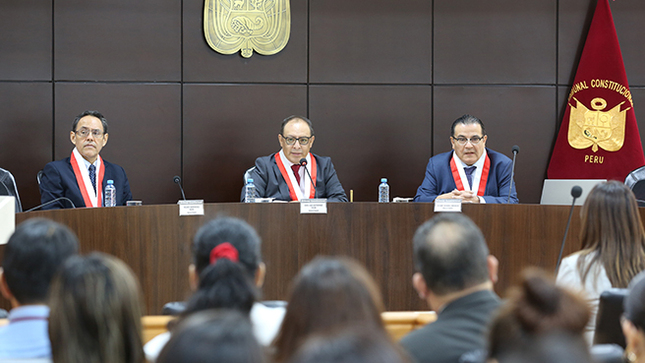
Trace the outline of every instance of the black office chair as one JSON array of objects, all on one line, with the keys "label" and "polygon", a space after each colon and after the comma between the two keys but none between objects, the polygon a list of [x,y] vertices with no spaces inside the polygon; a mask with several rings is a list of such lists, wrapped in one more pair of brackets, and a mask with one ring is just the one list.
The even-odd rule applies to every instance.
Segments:
[{"label": "black office chair", "polygon": [[626,178],[624,183],[632,190],[637,199],[639,207],[645,207],[645,166],[636,169],[629,174]]},{"label": "black office chair", "polygon": [[17,213],[23,211],[20,199],[16,185],[15,180],[12,174],[8,171],[4,169],[0,168],[0,195],[11,196],[15,197],[15,212]]},{"label": "black office chair", "polygon": [[629,289],[617,288],[612,288],[602,293],[599,300],[599,305],[596,320],[596,325],[593,344],[615,344],[625,349],[625,338],[623,334],[620,319],[624,311],[623,302],[628,293]]}]

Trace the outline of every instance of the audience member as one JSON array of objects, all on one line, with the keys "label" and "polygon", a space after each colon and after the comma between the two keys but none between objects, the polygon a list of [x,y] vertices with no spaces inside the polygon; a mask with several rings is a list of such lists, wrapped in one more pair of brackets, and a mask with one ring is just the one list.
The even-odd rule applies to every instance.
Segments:
[{"label": "audience member", "polygon": [[366,270],[356,262],[347,258],[317,257],[303,267],[295,278],[288,302],[287,311],[279,333],[274,343],[276,362],[288,362],[295,352],[310,335],[318,333],[325,333],[351,326],[361,326],[387,337],[380,314],[383,310],[383,305],[380,293],[375,283]]},{"label": "audience member", "polygon": [[583,298],[566,289],[556,286],[553,280],[540,271],[531,269],[525,272],[520,286],[510,290],[508,299],[491,324],[489,340],[489,357],[501,360],[507,355],[525,351],[534,344],[536,339],[551,333],[564,333],[583,342],[583,332],[590,316],[589,309]]},{"label": "audience member", "polygon": [[641,363],[645,362],[645,277],[641,272],[634,280],[630,287],[629,293],[624,302],[624,318],[621,322],[626,342],[626,347],[625,351],[627,360],[631,363]]},{"label": "audience member", "polygon": [[180,322],[174,330],[172,337],[165,346],[157,359],[157,363],[182,363],[186,362],[197,363],[217,362],[222,363],[261,363],[265,361],[264,352],[254,335],[252,326],[247,314],[232,310],[207,310],[192,314]]},{"label": "audience member", "polygon": [[496,258],[490,255],[484,238],[478,227],[467,217],[461,214],[450,213],[438,215],[418,228],[414,236],[414,261],[417,272],[413,276],[413,284],[420,297],[439,314],[436,321],[407,335],[401,340],[401,344],[418,363],[433,362],[431,363],[478,361],[485,356],[487,326],[493,313],[500,305],[500,300],[493,290],[493,284],[497,279],[498,262]]},{"label": "audience member", "polygon": [[100,253],[93,253],[87,256],[74,256],[67,260],[53,281],[50,299],[51,312],[49,334],[52,344],[52,355],[54,363],[98,363],[102,362],[125,363],[143,363],[140,290],[136,279],[129,267],[115,257]]},{"label": "audience member", "polygon": [[590,363],[595,362],[584,339],[580,334],[576,335],[556,331],[544,334],[530,341],[525,345],[510,347],[511,351],[508,351],[497,359],[492,359],[488,362],[507,363]]},{"label": "audience member", "polygon": [[[250,316],[256,338],[263,345],[269,345],[276,335],[285,313],[285,308],[269,308],[258,301],[258,288],[263,285],[266,268],[261,259],[260,247],[261,241],[255,230],[245,222],[239,219],[226,217],[213,220],[201,227],[195,236],[192,248],[193,252],[193,263],[189,268],[189,278],[192,290],[196,291],[189,301],[180,319],[200,310],[219,308],[236,309]],[[154,361],[163,347],[171,337],[171,333],[167,332],[152,339],[144,348],[148,360]]]},{"label": "audience member", "polygon": [[50,310],[46,303],[51,282],[57,270],[67,258],[77,253],[79,244],[75,235],[66,227],[50,220],[34,218],[24,222],[17,227],[4,249],[4,256],[0,270],[0,290],[5,298],[11,302],[12,308],[8,317],[9,324],[0,328],[0,360],[10,359],[51,358],[51,349],[48,333],[48,319]]},{"label": "audience member", "polygon": [[645,268],[645,235],[636,200],[631,190],[618,181],[608,181],[596,185],[589,194],[582,208],[580,239],[582,243],[582,250],[563,259],[557,275],[557,284],[582,292],[592,308],[592,315],[585,334],[589,345],[593,342],[596,315],[599,297],[602,292],[613,287],[626,288],[633,277]]},{"label": "audience member", "polygon": [[290,361],[290,363],[405,363],[410,362],[409,358],[402,353],[400,347],[375,330],[357,327],[353,327],[323,335],[315,335],[307,339]]}]

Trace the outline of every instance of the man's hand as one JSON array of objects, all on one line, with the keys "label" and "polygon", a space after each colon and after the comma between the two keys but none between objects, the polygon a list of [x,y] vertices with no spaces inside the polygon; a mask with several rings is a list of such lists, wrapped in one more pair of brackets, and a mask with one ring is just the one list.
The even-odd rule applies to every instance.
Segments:
[{"label": "man's hand", "polygon": [[462,199],[463,202],[472,203],[480,203],[480,200],[476,193],[472,191],[463,191],[455,190],[450,193],[452,194],[454,198],[458,199]]}]

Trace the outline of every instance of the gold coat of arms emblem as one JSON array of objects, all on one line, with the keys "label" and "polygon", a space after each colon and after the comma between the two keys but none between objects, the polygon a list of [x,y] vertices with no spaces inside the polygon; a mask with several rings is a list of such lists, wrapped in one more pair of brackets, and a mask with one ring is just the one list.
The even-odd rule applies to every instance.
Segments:
[{"label": "gold coat of arms emblem", "polygon": [[604,111],[607,106],[607,102],[602,98],[594,98],[591,102],[591,106],[593,110],[588,109],[586,106],[574,97],[576,102],[576,106],[569,105],[570,109],[570,118],[568,134],[568,141],[571,146],[576,149],[584,149],[591,146],[593,152],[597,152],[599,147],[606,151],[614,152],[620,150],[624,144],[626,112],[630,107],[621,111],[620,108],[626,102],[622,102],[608,111]]},{"label": "gold coat of arms emblem", "polygon": [[207,42],[212,49],[223,54],[233,54],[240,51],[243,57],[248,58],[252,56],[254,51],[263,55],[272,55],[281,51],[287,44],[290,34],[291,21],[289,0],[205,0],[204,13],[204,33]]}]

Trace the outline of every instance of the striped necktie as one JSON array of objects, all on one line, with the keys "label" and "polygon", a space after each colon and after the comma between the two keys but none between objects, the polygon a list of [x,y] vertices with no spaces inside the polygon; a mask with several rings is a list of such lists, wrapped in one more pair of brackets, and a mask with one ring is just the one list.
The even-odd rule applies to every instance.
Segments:
[{"label": "striped necktie", "polygon": [[89,176],[90,180],[96,194],[96,174],[95,169],[97,168],[93,165],[90,165],[89,168]]},{"label": "striped necktie", "polygon": [[476,168],[476,166],[470,166],[468,167],[464,167],[464,171],[470,187],[472,191],[474,189],[473,182],[473,175]]}]

